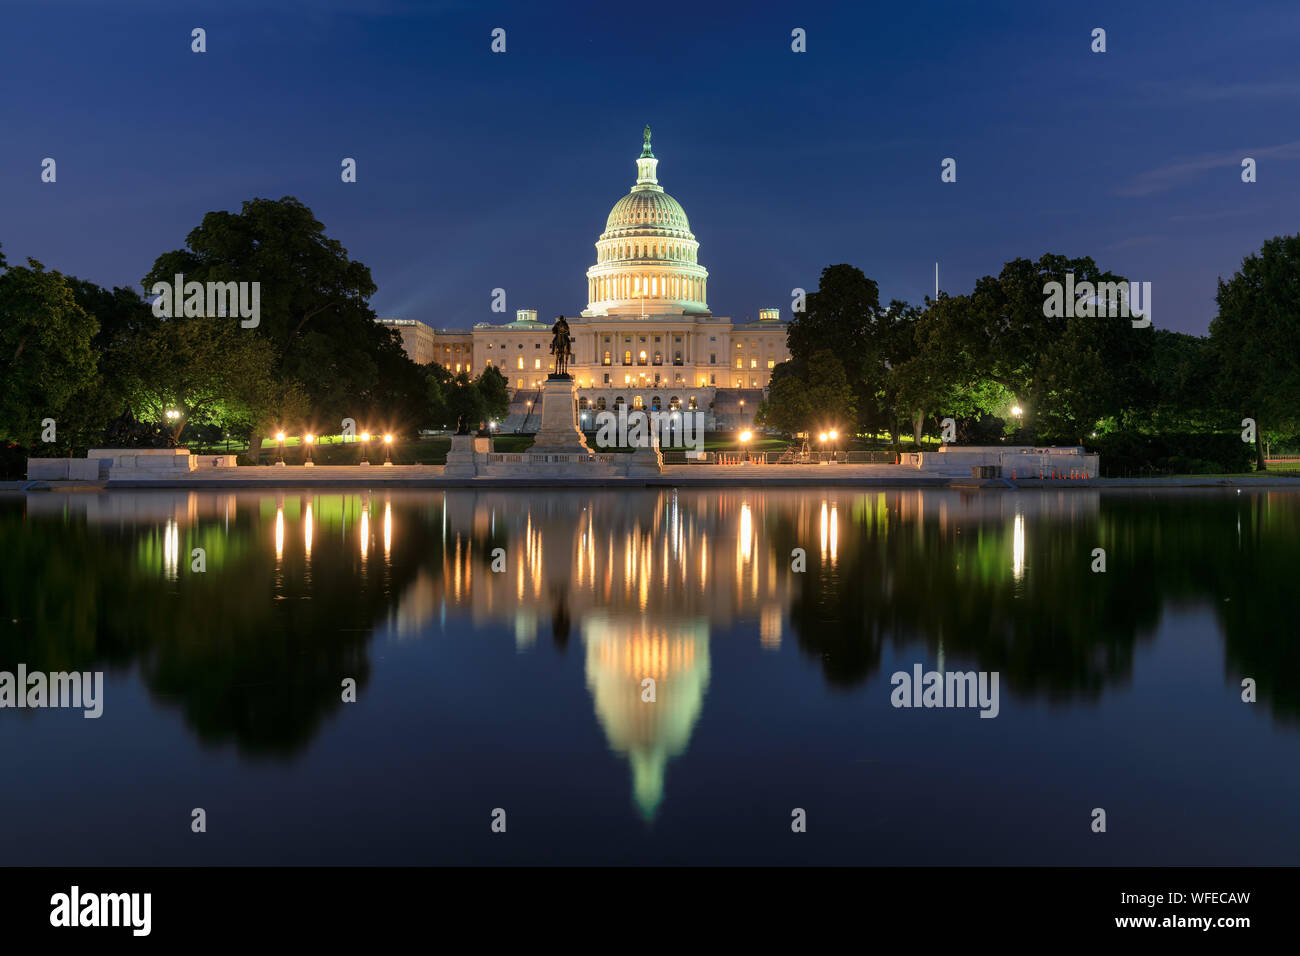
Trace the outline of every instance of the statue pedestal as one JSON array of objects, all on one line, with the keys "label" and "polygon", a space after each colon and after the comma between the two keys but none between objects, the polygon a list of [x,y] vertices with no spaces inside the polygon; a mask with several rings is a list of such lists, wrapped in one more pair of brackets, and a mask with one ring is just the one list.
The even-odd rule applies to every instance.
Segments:
[{"label": "statue pedestal", "polygon": [[444,475],[450,477],[474,477],[478,472],[476,461],[476,454],[485,454],[491,452],[491,439],[459,434],[452,436],[450,449],[447,454]]},{"label": "statue pedestal", "polygon": [[628,460],[624,473],[630,477],[643,477],[656,476],[662,474],[663,464],[662,452],[657,443],[652,443],[636,448],[631,454],[626,456]]},{"label": "statue pedestal", "polygon": [[540,426],[533,444],[529,450],[529,454],[570,454],[593,455],[578,424],[577,383],[568,375],[558,376],[552,374],[542,386]]}]

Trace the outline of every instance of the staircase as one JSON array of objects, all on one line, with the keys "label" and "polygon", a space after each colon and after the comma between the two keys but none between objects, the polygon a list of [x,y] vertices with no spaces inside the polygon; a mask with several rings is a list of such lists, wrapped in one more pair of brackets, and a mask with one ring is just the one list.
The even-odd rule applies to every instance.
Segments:
[{"label": "staircase", "polygon": [[500,433],[534,433],[540,429],[540,417],[541,389],[524,390],[520,388],[512,396],[507,416],[499,428]]}]

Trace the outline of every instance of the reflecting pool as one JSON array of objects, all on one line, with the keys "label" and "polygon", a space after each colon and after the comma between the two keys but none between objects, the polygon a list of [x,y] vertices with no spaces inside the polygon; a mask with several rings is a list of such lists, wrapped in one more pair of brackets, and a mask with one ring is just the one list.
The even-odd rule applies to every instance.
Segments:
[{"label": "reflecting pool", "polygon": [[[87,720],[77,708],[0,708],[0,853],[8,864],[832,863],[837,864],[1298,864],[1300,850],[1300,649],[1295,602],[1300,556],[1300,492],[1258,490],[738,490],[142,491],[0,494],[0,672],[103,672],[102,717]],[[996,674],[996,718],[970,706],[898,706],[896,673]],[[191,832],[193,809],[206,811],[207,832]],[[1094,808],[1106,810],[1107,832],[1092,832]],[[806,815],[806,833],[791,832],[796,809]],[[498,808],[507,832],[492,832]]]}]

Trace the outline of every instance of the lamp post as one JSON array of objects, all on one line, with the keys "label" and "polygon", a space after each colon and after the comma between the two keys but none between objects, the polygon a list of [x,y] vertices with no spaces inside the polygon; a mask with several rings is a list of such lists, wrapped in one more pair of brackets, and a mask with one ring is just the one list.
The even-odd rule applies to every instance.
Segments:
[{"label": "lamp post", "polygon": [[828,431],[828,437],[831,444],[832,460],[835,460],[836,444],[839,436],[837,430],[833,429]]},{"label": "lamp post", "polygon": [[305,467],[313,467],[314,465],[312,454],[314,439],[314,435],[309,433],[304,436],[305,457],[304,464]]},{"label": "lamp post", "polygon": [[752,432],[747,429],[741,432],[739,438],[745,453],[745,459],[747,463],[751,460],[748,448],[748,443],[752,438]]},{"label": "lamp post", "polygon": [[361,459],[359,464],[362,466],[369,466],[368,455],[368,443],[370,439],[370,433],[367,431],[362,433],[361,437],[362,447]]},{"label": "lamp post", "polygon": [[284,431],[280,431],[276,433],[277,447],[277,457],[275,462],[275,466],[283,467],[285,464],[283,456],[286,437]]},{"label": "lamp post", "polygon": [[384,465],[392,467],[391,452],[391,446],[393,441],[393,437],[391,433],[387,433],[382,437],[385,444],[385,458]]}]

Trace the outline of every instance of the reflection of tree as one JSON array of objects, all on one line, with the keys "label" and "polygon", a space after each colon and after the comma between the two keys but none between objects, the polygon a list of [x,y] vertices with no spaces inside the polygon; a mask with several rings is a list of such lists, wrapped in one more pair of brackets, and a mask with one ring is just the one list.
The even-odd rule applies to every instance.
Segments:
[{"label": "reflection of tree", "polygon": [[1300,510],[1293,494],[1272,492],[1231,499],[1228,531],[1233,540],[1231,571],[1215,592],[1215,609],[1225,636],[1225,665],[1227,679],[1239,688],[1241,679],[1249,676],[1257,682],[1258,700],[1269,702],[1273,714],[1290,722],[1300,721],[1300,639],[1297,635],[1295,597],[1300,531]]},{"label": "reflection of tree", "polygon": [[[286,755],[308,745],[325,716],[341,707],[341,679],[352,676],[364,688],[371,670],[365,650],[374,624],[386,616],[395,596],[439,545],[428,522],[398,517],[387,564],[383,560],[382,500],[372,504],[368,530],[373,540],[364,563],[358,545],[359,495],[320,496],[313,511],[315,545],[309,562],[305,554],[303,514],[297,494],[290,496],[283,555],[278,560],[272,545],[277,495],[258,495],[261,515],[244,505],[223,534],[219,525],[200,522],[178,529],[179,573],[169,582],[149,540],[153,529],[90,528],[78,519],[25,521],[20,506],[0,509],[0,597],[4,610],[0,668],[23,660],[33,670],[95,670],[135,665],[153,695],[178,707],[200,740],[212,744],[232,742],[246,755]],[[189,572],[191,547],[208,548],[208,572]]]},{"label": "reflection of tree", "polygon": [[[862,682],[878,668],[886,640],[901,648],[916,640],[983,670],[997,670],[1016,692],[1058,700],[1097,697],[1106,686],[1129,678],[1137,641],[1154,633],[1165,605],[1196,600],[1212,603],[1224,627],[1230,670],[1258,679],[1261,700],[1270,699],[1276,711],[1300,714],[1300,649],[1285,633],[1299,531],[1300,503],[1291,495],[1104,494],[1096,511],[1063,516],[1049,508],[1035,510],[1023,517],[1023,567],[1015,571],[1016,521],[973,517],[940,520],[931,512],[920,521],[904,513],[907,492],[839,498],[838,554],[833,562],[816,547],[815,515],[784,511],[770,523],[769,540],[775,556],[788,556],[792,547],[804,547],[809,555],[806,574],[796,574],[790,616],[804,651],[820,658],[827,682],[843,687]],[[1090,569],[1092,548],[1106,548],[1108,572],[1095,575]]]}]

